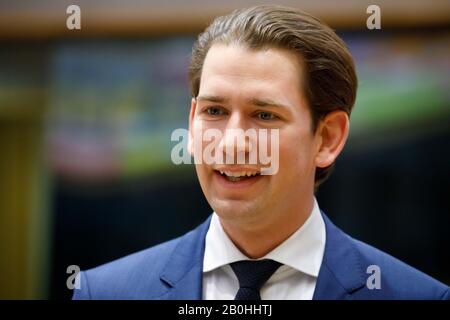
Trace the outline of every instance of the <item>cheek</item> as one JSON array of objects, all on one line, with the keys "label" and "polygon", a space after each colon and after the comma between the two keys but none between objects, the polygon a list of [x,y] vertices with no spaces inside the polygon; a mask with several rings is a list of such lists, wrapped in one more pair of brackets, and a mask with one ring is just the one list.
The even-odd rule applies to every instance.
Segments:
[{"label": "cheek", "polygon": [[200,164],[196,164],[195,167],[198,179],[202,190],[205,195],[208,196],[210,192],[211,186],[211,181],[212,177],[211,175],[205,166],[206,165]]},{"label": "cheek", "polygon": [[297,132],[293,133],[280,135],[280,171],[293,176],[300,176],[304,175],[314,167],[314,162],[312,138],[308,136],[308,133]]},{"label": "cheek", "polygon": [[[217,121],[211,122],[199,120],[195,120],[193,128],[193,139],[194,145],[198,147],[197,151],[196,156],[202,157],[201,161],[204,163],[207,160],[204,157],[205,153],[209,156],[216,157],[216,152],[223,136],[224,129],[222,130],[223,125],[222,121]],[[209,132],[209,135],[206,135],[205,132]],[[203,167],[203,171],[207,170]]]},{"label": "cheek", "polygon": [[207,182],[207,179],[209,175],[209,171],[206,165],[204,164],[196,164],[196,171],[199,179],[203,184],[203,182]]}]

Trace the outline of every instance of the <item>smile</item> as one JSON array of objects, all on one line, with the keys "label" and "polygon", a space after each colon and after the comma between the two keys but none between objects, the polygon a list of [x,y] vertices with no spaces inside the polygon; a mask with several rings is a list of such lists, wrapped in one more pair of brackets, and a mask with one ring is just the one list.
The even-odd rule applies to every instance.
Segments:
[{"label": "smile", "polygon": [[250,179],[255,177],[260,176],[260,172],[254,171],[240,171],[214,170],[218,173],[228,181],[233,182],[237,182]]},{"label": "smile", "polygon": [[234,172],[228,171],[220,171],[219,169],[220,174],[224,177],[229,181],[235,182],[236,181],[240,181],[244,179],[247,179],[251,177],[254,177],[261,174],[259,172],[243,171]]}]

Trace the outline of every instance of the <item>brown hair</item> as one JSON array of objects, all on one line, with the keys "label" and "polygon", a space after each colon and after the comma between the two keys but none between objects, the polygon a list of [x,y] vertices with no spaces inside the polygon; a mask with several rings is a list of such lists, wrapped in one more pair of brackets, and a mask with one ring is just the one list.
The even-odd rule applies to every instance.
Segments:
[{"label": "brown hair", "polygon": [[[305,85],[304,90],[310,109],[312,120],[312,133],[316,131],[319,121],[328,113],[337,110],[344,110],[349,116],[356,98],[357,80],[353,59],[345,43],[338,37],[334,31],[318,19],[297,9],[271,5],[264,5],[245,9],[239,9],[226,16],[217,17],[198,38],[193,47],[189,73],[190,86],[192,97],[196,97],[199,91],[202,68],[207,52],[212,45],[217,43],[228,44],[235,43],[254,50],[274,47],[288,50],[296,53],[302,61],[305,68],[303,77]],[[334,164],[328,167],[316,169],[315,180],[316,189],[330,175]]]}]

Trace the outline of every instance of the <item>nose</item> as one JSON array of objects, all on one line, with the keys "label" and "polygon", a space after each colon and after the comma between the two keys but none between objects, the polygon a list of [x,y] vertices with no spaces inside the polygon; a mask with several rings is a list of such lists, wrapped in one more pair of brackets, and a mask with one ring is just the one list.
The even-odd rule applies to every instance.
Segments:
[{"label": "nose", "polygon": [[226,126],[221,140],[219,146],[220,150],[222,150],[226,159],[226,164],[235,164],[235,155],[239,164],[245,163],[247,155],[252,151],[252,146],[254,142],[251,135],[246,134],[248,129],[250,129],[244,115],[240,113],[236,112],[230,116]]}]

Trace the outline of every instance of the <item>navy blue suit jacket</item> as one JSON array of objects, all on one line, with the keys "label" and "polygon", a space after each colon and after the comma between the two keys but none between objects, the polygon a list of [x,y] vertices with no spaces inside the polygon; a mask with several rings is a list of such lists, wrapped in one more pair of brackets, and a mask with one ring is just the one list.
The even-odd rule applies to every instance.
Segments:
[{"label": "navy blue suit jacket", "polygon": [[[202,272],[205,238],[210,222],[210,216],[203,224],[183,236],[95,268],[80,273],[80,289],[75,289],[72,299],[202,299]],[[434,279],[387,254],[350,237],[337,227],[323,214],[326,227],[326,245],[313,299],[443,299],[450,300],[450,288]],[[366,268],[374,264],[380,268],[380,289],[367,287],[367,280],[371,275]]]}]

